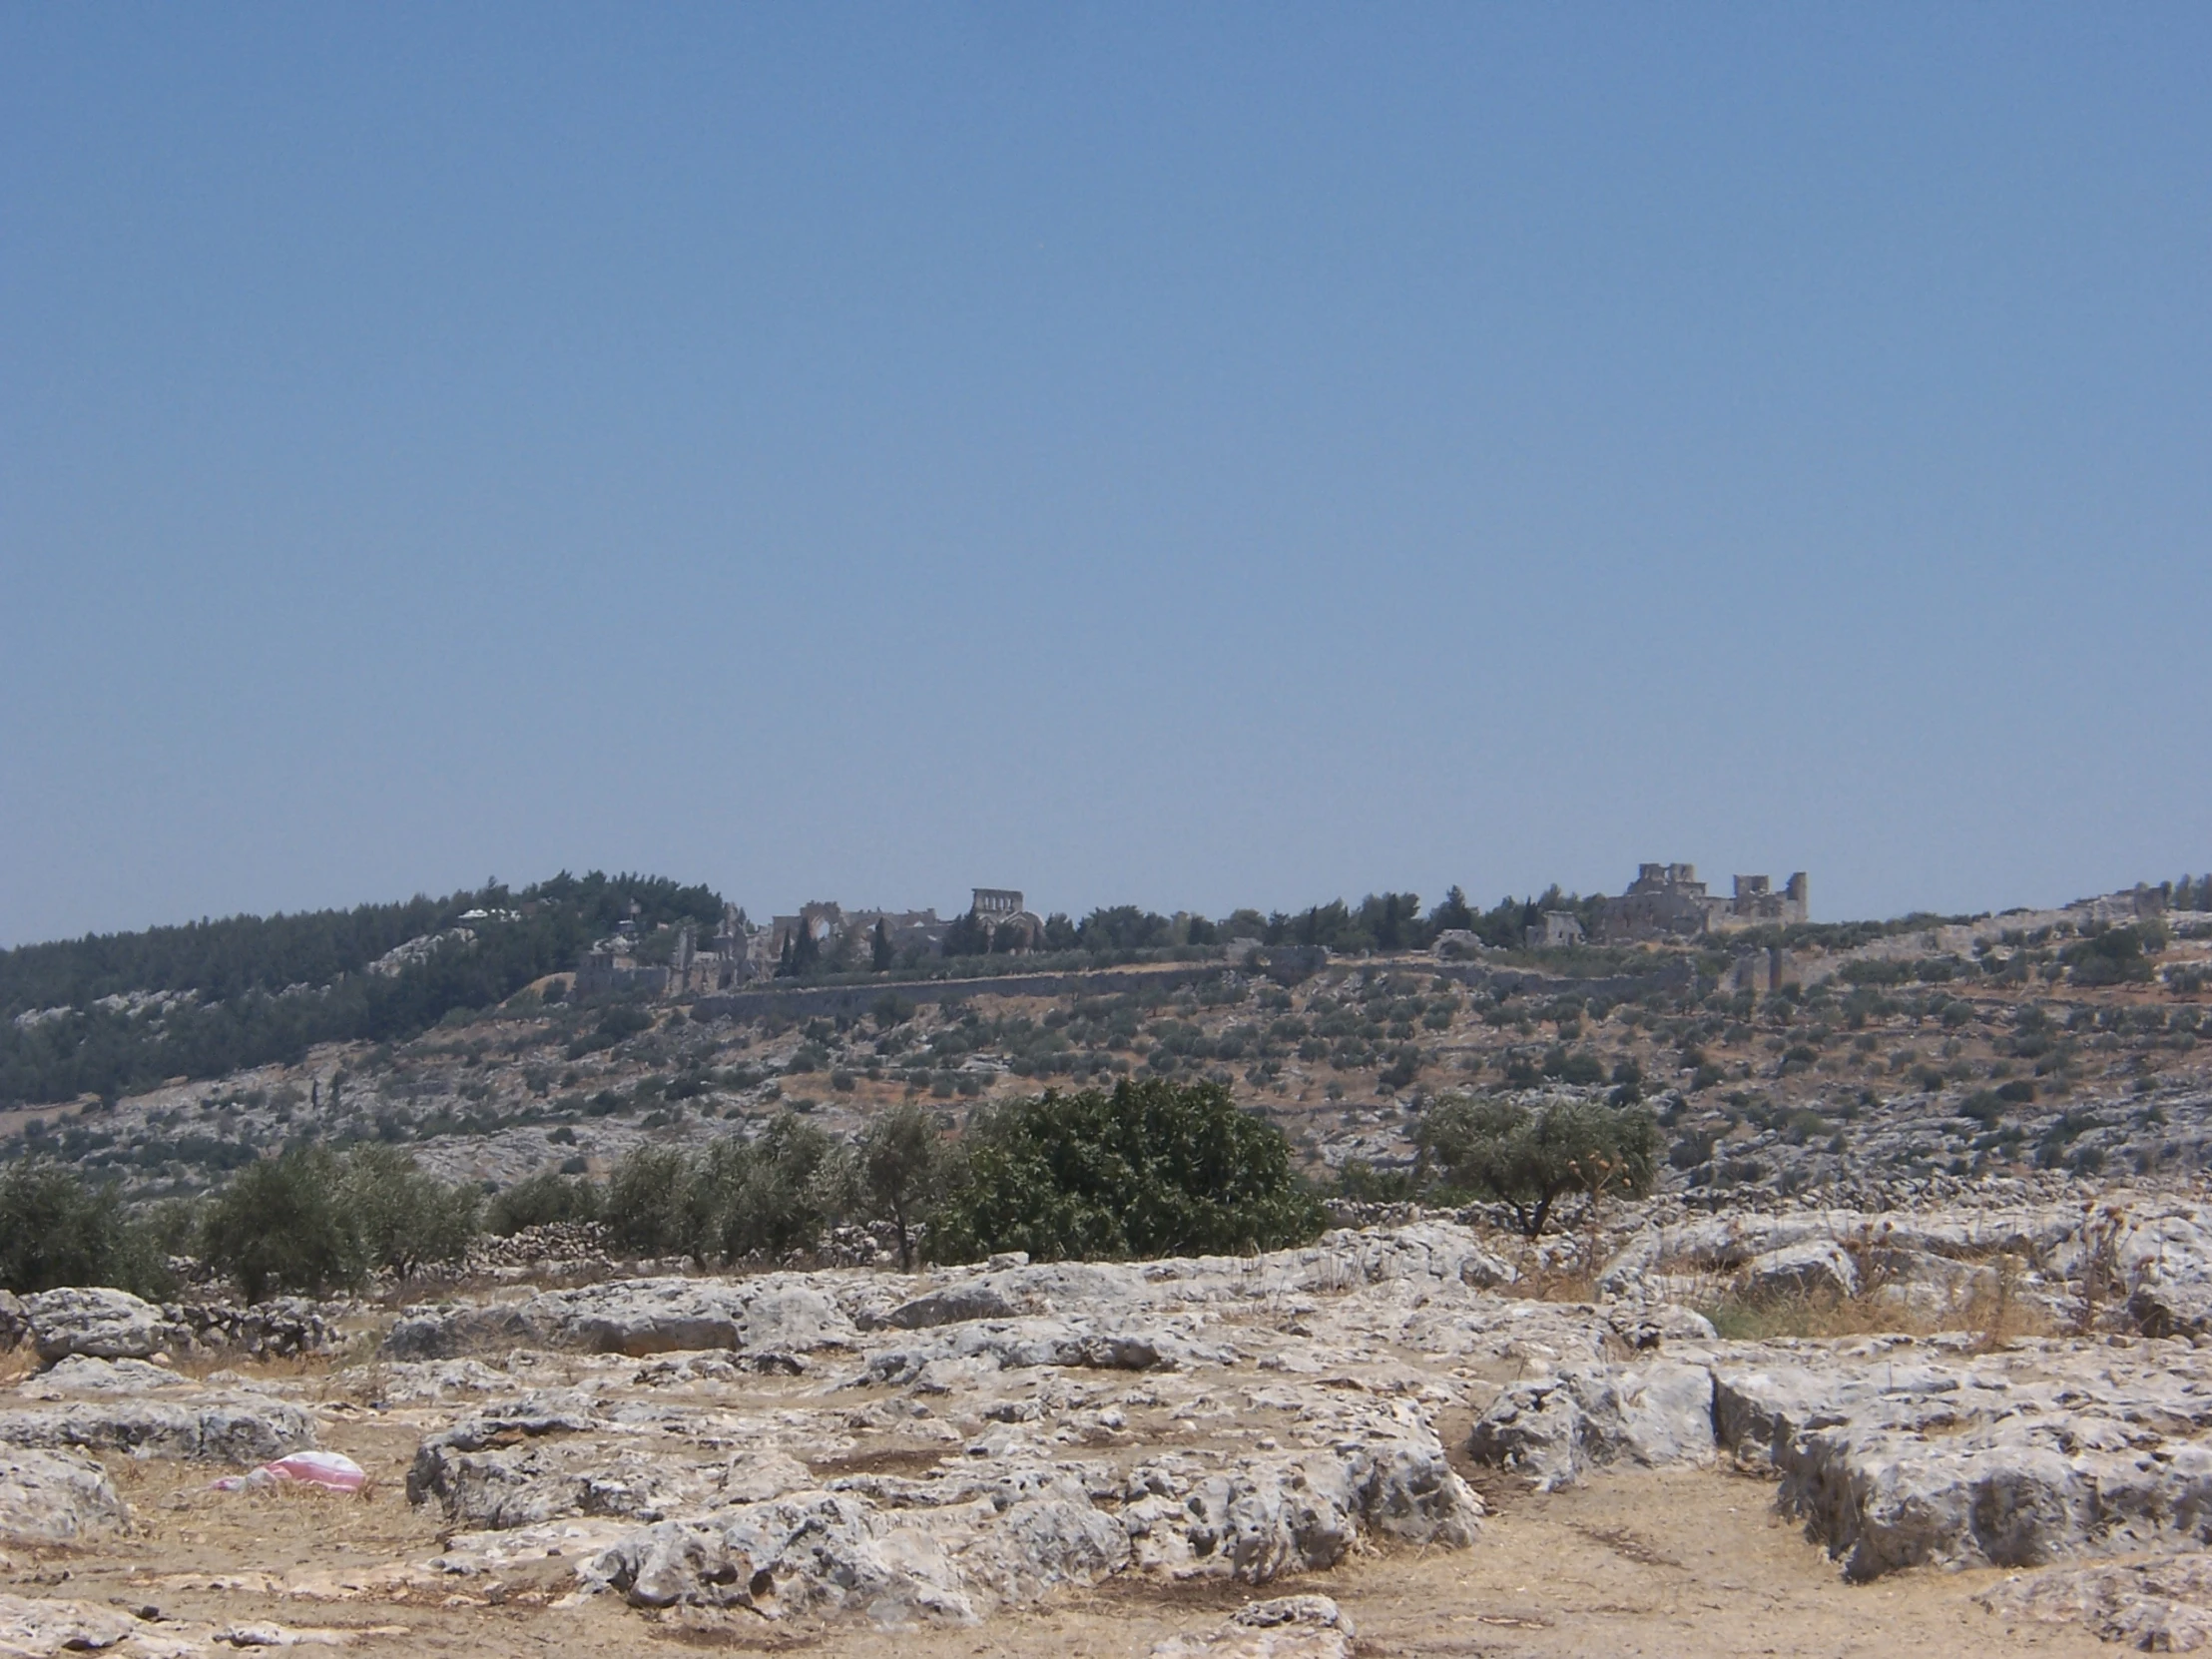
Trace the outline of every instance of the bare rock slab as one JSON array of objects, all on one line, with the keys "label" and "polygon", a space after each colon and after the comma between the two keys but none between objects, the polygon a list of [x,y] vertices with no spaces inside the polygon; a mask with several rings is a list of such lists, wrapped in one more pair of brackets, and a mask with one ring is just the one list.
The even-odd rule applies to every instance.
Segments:
[{"label": "bare rock slab", "polygon": [[2055,1568],[2015,1576],[1975,1598],[1992,1612],[2020,1621],[2077,1624],[2092,1631],[2102,1639],[2142,1651],[2189,1652],[2212,1648],[2212,1554],[2189,1552],[2150,1561],[2075,1568]]},{"label": "bare rock slab", "polygon": [[176,1334],[166,1325],[160,1309],[125,1291],[103,1288],[66,1288],[41,1292],[23,1299],[22,1308],[31,1340],[43,1362],[50,1364],[74,1355],[107,1360],[145,1360],[175,1341]]},{"label": "bare rock slab", "polygon": [[239,1465],[270,1460],[316,1444],[315,1420],[307,1410],[287,1401],[242,1392],[188,1400],[126,1395],[88,1398],[0,1411],[0,1445],[46,1449],[118,1450],[138,1455],[171,1457]]},{"label": "bare rock slab", "polygon": [[128,1519],[128,1510],[103,1466],[92,1458],[68,1452],[17,1447],[0,1451],[0,1536],[15,1542],[64,1543],[115,1529]]},{"label": "bare rock slab", "polygon": [[1178,1636],[1154,1645],[1151,1659],[1351,1659],[1356,1633],[1353,1622],[1329,1596],[1308,1594],[1276,1598],[1251,1603],[1230,1617],[1218,1630],[1203,1638]]}]

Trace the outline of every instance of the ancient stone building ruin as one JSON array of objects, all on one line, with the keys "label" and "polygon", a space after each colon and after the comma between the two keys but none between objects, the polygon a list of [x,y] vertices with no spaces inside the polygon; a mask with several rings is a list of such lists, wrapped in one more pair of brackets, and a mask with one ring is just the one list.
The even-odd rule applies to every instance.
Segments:
[{"label": "ancient stone building ruin", "polygon": [[1716,920],[1720,926],[1803,922],[1808,920],[1808,876],[1801,871],[1792,874],[1781,892],[1775,892],[1768,875],[1738,875],[1733,878],[1734,893],[1725,913],[1717,913]]},{"label": "ancient stone building ruin", "polygon": [[1527,948],[1561,948],[1582,944],[1585,940],[1585,931],[1579,918],[1570,911],[1550,910],[1543,913],[1541,921],[1524,927],[1524,943]]},{"label": "ancient stone building ruin", "polygon": [[667,963],[642,963],[636,958],[639,936],[634,912],[619,923],[615,934],[594,944],[582,957],[571,983],[578,996],[635,992],[653,995],[688,995],[730,988],[752,977],[749,959],[752,932],[741,908],[726,903],[721,923],[704,951],[698,947],[698,924],[688,920],[681,922]]},{"label": "ancient stone building ruin", "polygon": [[938,954],[946,925],[933,908],[904,911],[864,908],[847,912],[835,901],[818,901],[804,904],[796,915],[775,915],[757,952],[772,975],[788,939],[795,941],[801,929],[811,932],[826,957],[849,940],[860,954],[862,967],[877,924],[881,923],[894,951],[901,956]]},{"label": "ancient stone building ruin", "polygon": [[1598,919],[1599,937],[1611,943],[1661,937],[1686,937],[1759,925],[1803,922],[1809,918],[1808,876],[1803,871],[1793,873],[1781,891],[1775,891],[1768,875],[1735,875],[1731,897],[1712,895],[1692,864],[1646,862],[1621,896],[1607,899]]},{"label": "ancient stone building ruin", "polygon": [[586,951],[573,976],[572,987],[575,994],[583,996],[640,991],[658,996],[669,987],[669,967],[653,964],[640,964],[628,950],[609,939]]},{"label": "ancient stone building ruin", "polygon": [[[971,914],[982,924],[993,951],[1007,950],[1026,951],[1035,947],[1043,935],[1043,920],[1026,908],[1023,893],[1018,889],[972,888]],[[1015,942],[1001,942],[1001,936],[1009,933],[1019,936]]]}]

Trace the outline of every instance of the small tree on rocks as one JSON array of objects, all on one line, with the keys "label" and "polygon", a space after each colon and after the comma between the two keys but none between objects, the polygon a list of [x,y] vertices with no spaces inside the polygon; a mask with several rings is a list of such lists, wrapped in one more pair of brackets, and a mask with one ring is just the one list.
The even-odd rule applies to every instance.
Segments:
[{"label": "small tree on rocks", "polygon": [[1640,1105],[1611,1106],[1584,1100],[1556,1100],[1534,1110],[1513,1101],[1456,1095],[1436,1103],[1424,1115],[1415,1133],[1416,1144],[1445,1187],[1484,1195],[1509,1207],[1524,1238],[1539,1238],[1560,1198],[1578,1192],[1594,1203],[1601,1195],[1640,1196],[1652,1190],[1659,1140],[1656,1122]]},{"label": "small tree on rocks", "polygon": [[1292,1167],[1290,1144],[1273,1124],[1236,1106],[1225,1087],[1210,1083],[1180,1086],[1164,1078],[1118,1084],[1110,1095],[1093,1089],[1014,1102],[971,1120],[965,1140],[965,1166],[932,1228],[931,1253],[945,1260],[969,1260],[999,1251],[1022,1250],[1041,1259],[1123,1258],[1272,1249],[1304,1242],[1319,1233],[1325,1220],[1319,1202]]},{"label": "small tree on rocks", "polygon": [[872,1213],[891,1222],[896,1229],[901,1272],[912,1271],[912,1229],[925,1218],[939,1191],[947,1160],[933,1116],[911,1104],[896,1107],[870,1123],[857,1142],[857,1176],[861,1198]]}]

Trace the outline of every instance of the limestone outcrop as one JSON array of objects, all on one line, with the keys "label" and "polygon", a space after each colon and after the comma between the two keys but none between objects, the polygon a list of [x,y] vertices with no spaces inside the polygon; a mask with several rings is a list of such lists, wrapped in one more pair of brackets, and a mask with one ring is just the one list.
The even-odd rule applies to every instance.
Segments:
[{"label": "limestone outcrop", "polygon": [[[404,1491],[440,1528],[424,1581],[486,1587],[527,1569],[537,1586],[713,1619],[967,1623],[1120,1574],[1296,1590],[1374,1550],[1483,1548],[1482,1506],[1454,1458],[1553,1492],[1604,1471],[1719,1465],[1765,1478],[1776,1502],[1857,1581],[1917,1566],[2008,1568],[2007,1611],[2177,1645],[2212,1625],[2212,1384],[2188,1310],[2212,1292],[2208,1218],[2186,1194],[2047,1206],[1994,1189],[1984,1204],[1877,1216],[1820,1207],[1722,1218],[1636,1205],[1533,1247],[1437,1217],[1330,1234],[1299,1251],[1116,1264],[993,1263],[912,1275],[865,1269],[641,1279],[409,1308],[374,1358],[323,1379],[246,1382],[120,1352],[148,1335],[138,1312],[105,1296],[21,1311],[67,1337],[64,1350],[0,1403],[0,1529],[51,1542],[96,1535],[122,1518],[101,1454],[259,1463],[374,1415],[418,1436]],[[1291,1597],[1281,1615],[1176,1640],[1216,1657],[1349,1652],[1350,1629]],[[1789,1313],[1841,1309],[1886,1335],[1745,1339]]]},{"label": "limestone outcrop", "polygon": [[111,1531],[128,1519],[128,1510],[103,1466],[93,1458],[75,1453],[11,1447],[0,1451],[0,1539],[17,1542],[66,1543],[97,1533]]},{"label": "limestone outcrop", "polygon": [[22,1312],[29,1338],[43,1362],[51,1363],[73,1355],[108,1360],[127,1359],[145,1360],[176,1341],[178,1333],[165,1323],[160,1309],[125,1291],[103,1288],[64,1288],[37,1293],[22,1300]]}]

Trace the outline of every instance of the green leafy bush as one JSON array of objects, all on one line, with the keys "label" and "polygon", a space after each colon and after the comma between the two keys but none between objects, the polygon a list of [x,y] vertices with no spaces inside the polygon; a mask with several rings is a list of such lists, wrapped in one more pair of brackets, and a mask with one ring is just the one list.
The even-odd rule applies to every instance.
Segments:
[{"label": "green leafy bush", "polygon": [[1338,1193],[1341,1198],[1354,1203],[1409,1203],[1419,1195],[1414,1171],[1405,1169],[1377,1169],[1368,1159],[1352,1158],[1346,1161],[1339,1174]]},{"label": "green leafy bush", "polygon": [[1312,1239],[1324,1224],[1318,1200],[1291,1168],[1290,1145],[1276,1127],[1237,1108],[1219,1084],[1149,1080],[1121,1082],[1110,1092],[1049,1093],[978,1114],[967,1134],[965,1171],[943,1206],[932,1236],[932,1253],[944,1260],[967,1260],[1000,1251],[1023,1250],[1036,1259],[1117,1258],[1275,1248]]}]

